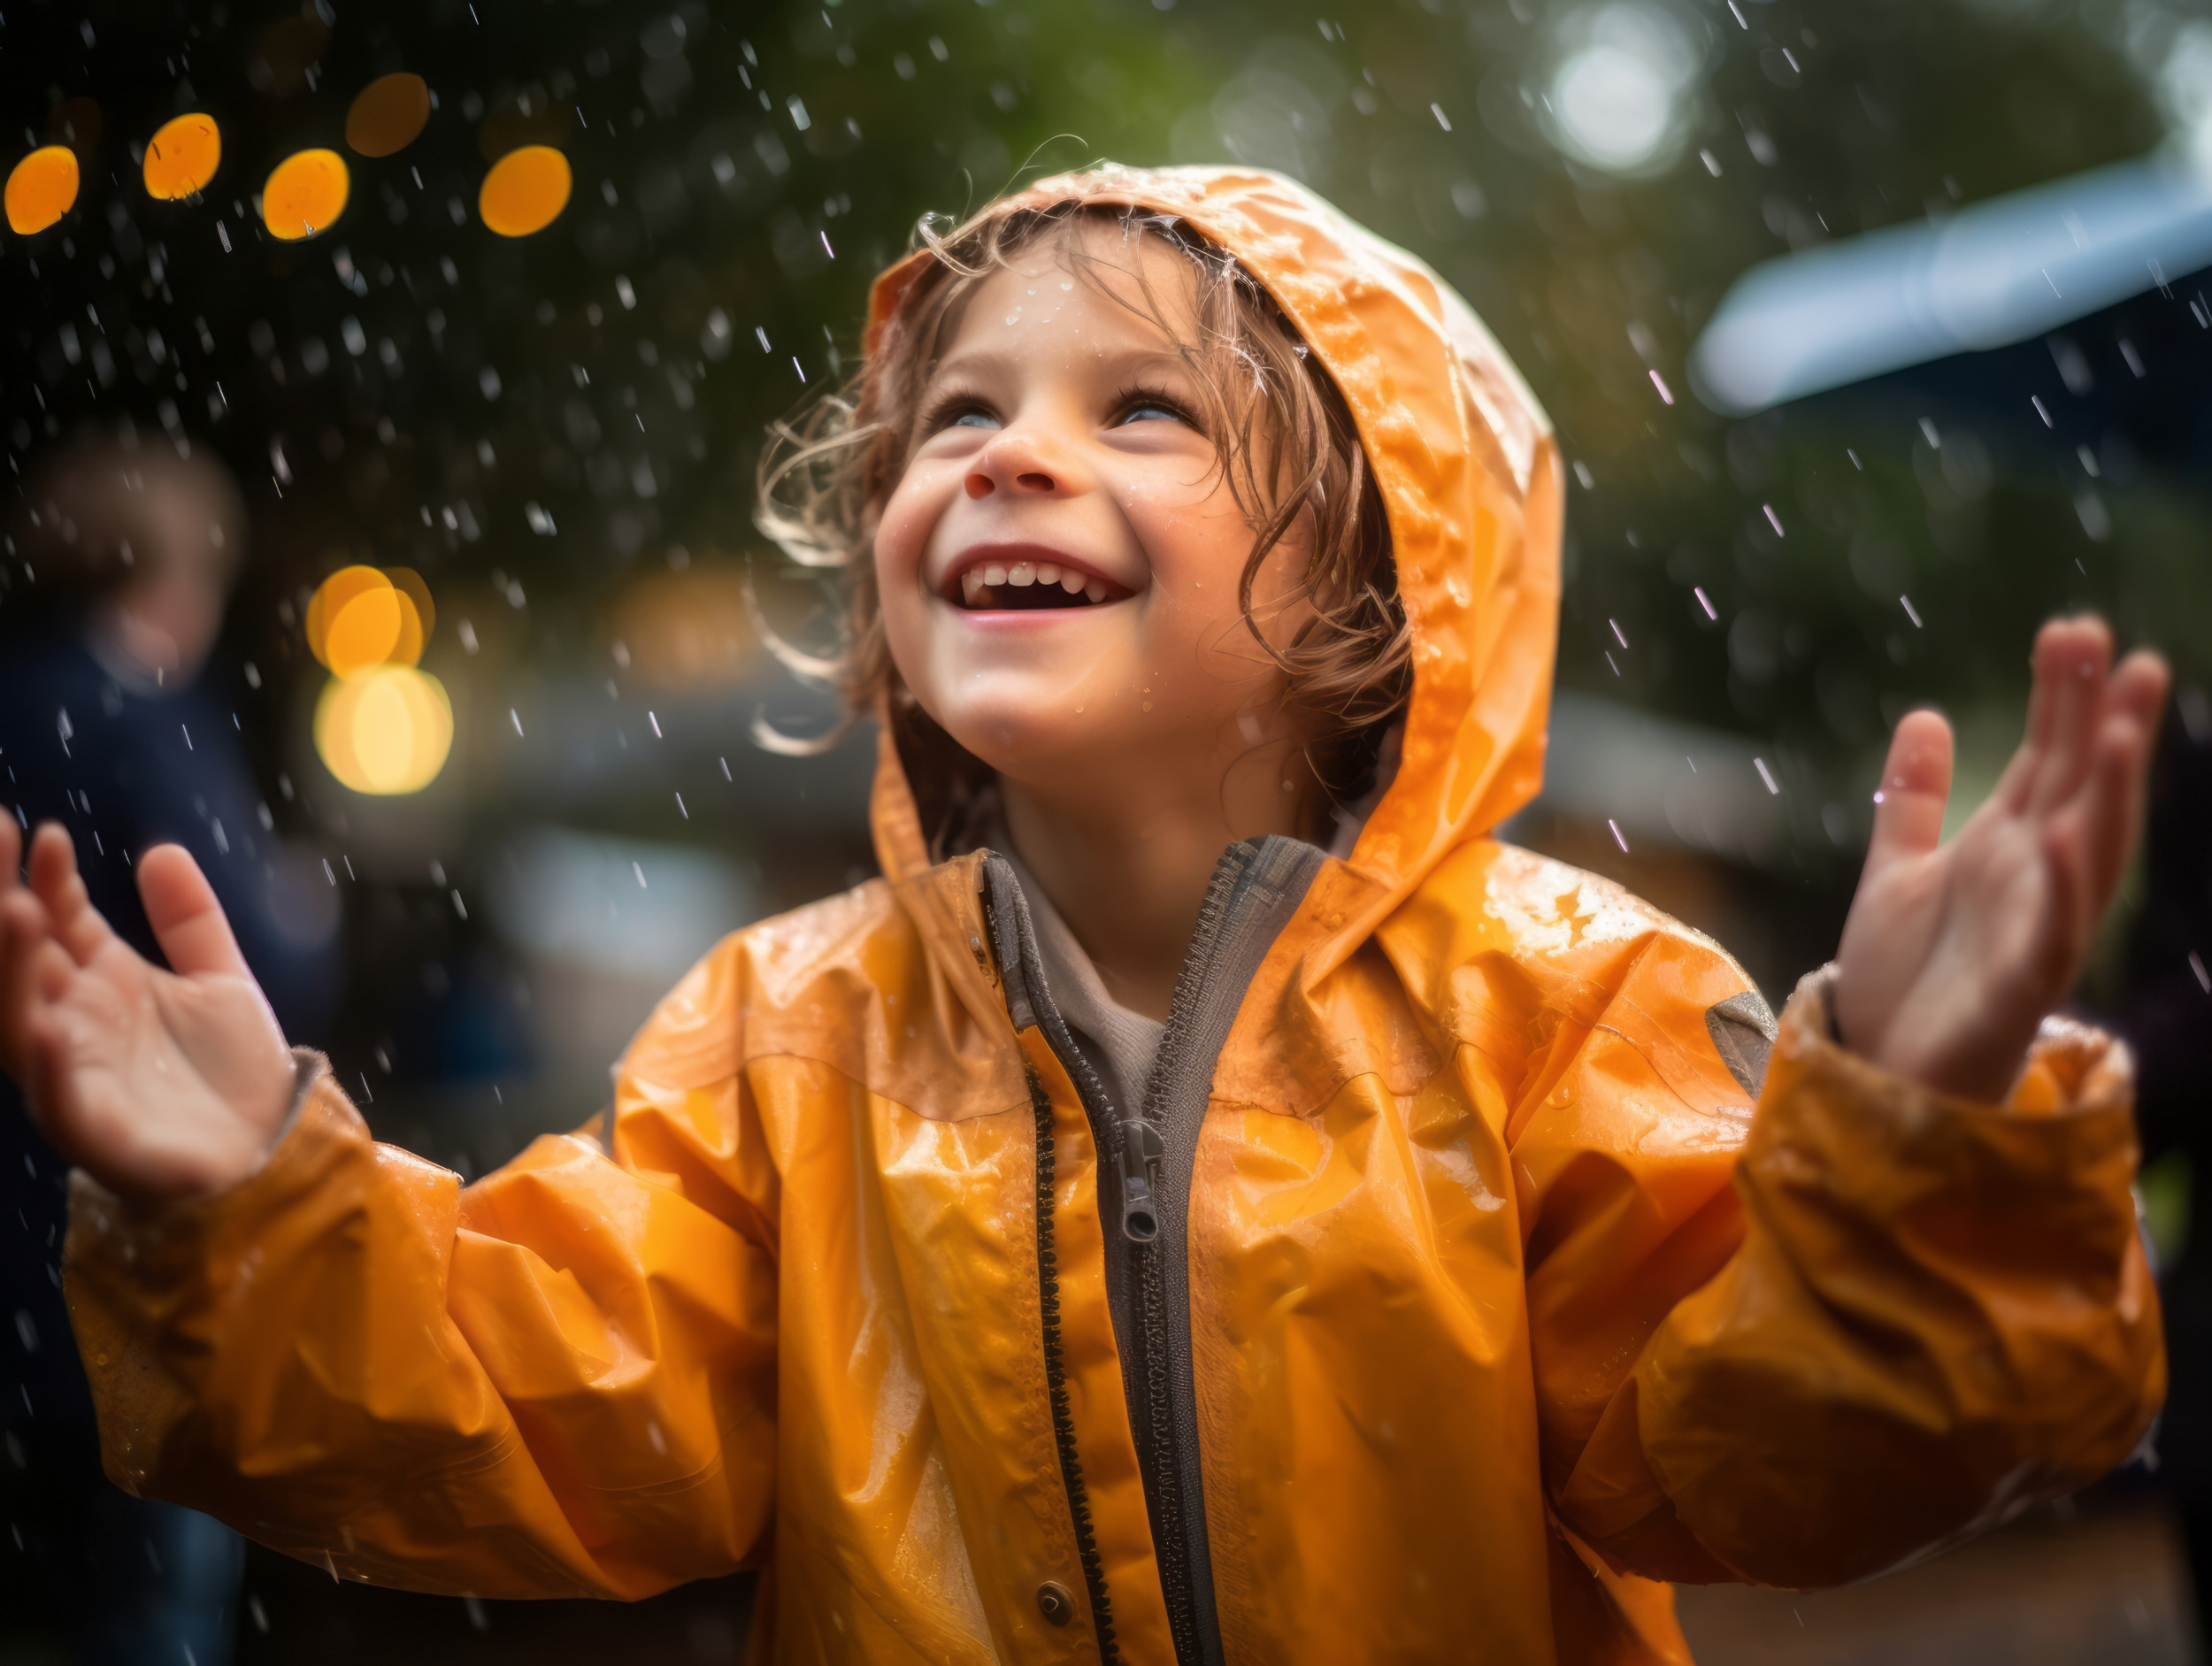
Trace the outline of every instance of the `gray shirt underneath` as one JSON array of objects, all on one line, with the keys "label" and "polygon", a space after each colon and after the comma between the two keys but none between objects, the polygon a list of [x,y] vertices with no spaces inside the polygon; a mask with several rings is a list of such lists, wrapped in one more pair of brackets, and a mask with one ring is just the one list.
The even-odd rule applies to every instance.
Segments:
[{"label": "gray shirt underneath", "polygon": [[1011,865],[1029,908],[1032,927],[1051,999],[1119,1112],[1125,1116],[1140,1110],[1165,1026],[1115,1002],[1106,990],[1094,964],[1050,902],[1041,886],[1006,841],[994,845]]}]

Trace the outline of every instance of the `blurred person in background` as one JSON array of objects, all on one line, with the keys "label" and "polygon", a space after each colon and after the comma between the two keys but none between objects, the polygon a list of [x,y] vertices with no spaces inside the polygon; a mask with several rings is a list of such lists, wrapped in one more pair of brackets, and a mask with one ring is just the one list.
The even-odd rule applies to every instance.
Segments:
[{"label": "blurred person in background", "polygon": [[[191,848],[225,901],[243,949],[288,1025],[321,1034],[339,992],[335,895],[319,879],[303,886],[276,840],[231,700],[207,670],[246,547],[244,503],[229,472],[204,449],[184,457],[165,440],[129,447],[103,438],[58,449],[31,472],[7,533],[11,584],[0,603],[0,758],[10,802],[28,824],[58,819],[78,836],[91,900],[123,936],[150,956],[156,948],[132,879],[134,856],[157,842]],[[243,1543],[230,1529],[196,1511],[124,1493],[102,1476],[93,1412],[56,1274],[65,1218],[65,1164],[33,1128],[12,1084],[0,1080],[0,1219],[25,1248],[0,1258],[0,1301],[20,1393],[10,1395],[0,1493],[29,1553],[7,1562],[0,1604],[18,1623],[39,1613],[70,1635],[74,1659],[91,1666],[161,1661],[221,1666],[232,1657]]]}]

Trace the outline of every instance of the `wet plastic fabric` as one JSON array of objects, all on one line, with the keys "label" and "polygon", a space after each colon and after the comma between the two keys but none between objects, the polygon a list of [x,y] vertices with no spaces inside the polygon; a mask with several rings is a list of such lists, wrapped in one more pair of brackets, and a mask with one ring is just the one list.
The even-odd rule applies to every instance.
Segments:
[{"label": "wet plastic fabric", "polygon": [[[1266,958],[1218,1062],[1192,1188],[1188,1270],[1213,1585],[1232,1662],[1682,1661],[1666,1578],[1815,1585],[1873,1574],[2099,1474],[2131,1452],[2163,1390],[2158,1319],[2128,1194],[2135,1153],[2124,1056],[2090,1032],[2052,1029],[2008,1107],[1947,1102],[1887,1078],[1833,1044],[1817,985],[1792,1002],[1755,1114],[1708,1013],[1747,987],[1724,952],[1604,882],[1485,837],[1537,788],[1553,650],[1561,509],[1559,458],[1541,411],[1473,316],[1434,276],[1292,184],[1251,172],[1104,170],[1036,188],[1179,213],[1236,252],[1281,301],[1350,402],[1385,495],[1417,650],[1402,767],[1346,862],[1330,862]],[[974,856],[930,868],[895,754],[885,746],[872,814],[887,879],[733,936],[682,982],[631,1047],[601,1125],[535,1145],[477,1185],[372,1140],[334,1083],[312,1067],[298,1121],[260,1173],[211,1202],[136,1216],[81,1179],[67,1280],[116,1479],[192,1504],[342,1576],[484,1596],[643,1595],[693,1577],[766,1565],[754,1656],[765,1662],[1172,1660],[1102,1278],[1095,1152],[1077,1094],[1036,1029],[1015,1033],[989,958]],[[1055,1226],[1053,1317],[1088,1514],[1073,1515],[1053,1438],[1038,1210]],[[1038,1598],[1048,1582],[1069,1595],[1073,1623],[1049,1624]],[[878,285],[877,313],[896,304],[910,265]],[[1088,1596],[1087,1547],[1111,1612]],[[1041,1122],[1054,1158],[1040,1196]]]}]

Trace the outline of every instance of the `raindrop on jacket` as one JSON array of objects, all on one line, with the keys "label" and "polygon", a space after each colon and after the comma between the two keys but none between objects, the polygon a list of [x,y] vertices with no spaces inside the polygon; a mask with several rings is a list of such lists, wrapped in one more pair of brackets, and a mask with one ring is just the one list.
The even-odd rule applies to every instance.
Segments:
[{"label": "raindrop on jacket", "polygon": [[[1561,461],[1541,411],[1471,311],[1432,273],[1286,180],[1243,170],[1102,170],[1041,184],[1015,202],[1134,203],[1187,218],[1266,284],[1344,392],[1384,495],[1417,651],[1401,768],[1344,861],[1279,838],[1225,854],[1144,1104],[1107,1103],[1044,987],[1011,871],[983,851],[931,866],[895,749],[885,743],[872,812],[885,879],[730,937],[677,987],[627,1051],[609,1114],[474,1184],[372,1139],[331,1077],[310,1058],[298,1116],[262,1171],[213,1200],[142,1215],[79,1179],[67,1281],[115,1479],[192,1505],[347,1578],[489,1597],[643,1594],[750,1564],[764,1569],[752,1658],[762,1661],[1655,1662],[1686,1659],[1666,1580],[1832,1584],[1920,1557],[2126,1457],[2163,1391],[2158,1313],[2130,1206],[2135,1152],[2124,1055],[2090,1031],[2050,1025],[2007,1106],[1940,1101],[1833,1045],[1817,978],[1774,1020],[1723,950],[1610,885],[1487,836],[1538,787],[1556,624]],[[909,261],[876,285],[877,327],[919,268]]]}]

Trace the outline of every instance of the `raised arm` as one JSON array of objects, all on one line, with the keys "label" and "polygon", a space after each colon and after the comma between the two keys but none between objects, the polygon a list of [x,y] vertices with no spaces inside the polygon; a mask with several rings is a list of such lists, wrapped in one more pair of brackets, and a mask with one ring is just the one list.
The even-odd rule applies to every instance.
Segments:
[{"label": "raised arm", "polygon": [[[213,906],[165,910],[152,854],[142,885],[175,975],[144,965],[73,896],[65,841],[47,833],[34,854],[32,889],[4,899],[7,1042],[47,1125],[78,1161],[65,1279],[112,1478],[127,1488],[194,1506],[343,1578],[494,1597],[642,1594],[741,1566],[764,1553],[773,1503],[777,1180],[738,1070],[735,940],[695,969],[632,1044],[611,1114],[580,1134],[544,1139],[465,1192],[451,1172],[375,1141],[315,1055],[285,1053]],[[175,851],[174,891],[189,902],[198,871]]]},{"label": "raised arm", "polygon": [[188,854],[174,845],[153,848],[139,862],[140,891],[171,971],[152,966],[114,933],[89,902],[67,833],[51,823],[40,828],[30,854],[27,887],[19,882],[19,837],[12,817],[0,813],[0,1067],[18,1079],[42,1131],[59,1151],[119,1194],[150,1202],[206,1194],[233,1184],[257,1168],[294,1099],[293,1057],[209,885]]},{"label": "raised arm", "polygon": [[1587,1030],[1569,1032],[1516,1148],[1539,1195],[1529,1276],[1549,1478],[1561,1517],[1617,1568],[1656,1577],[1814,1585],[1868,1577],[2093,1479],[2134,1449],[2164,1393],[2159,1311],[2129,1192],[2137,1157],[2126,1050],[2087,1027],[2046,1017],[2069,990],[2131,850],[2165,669],[2146,654],[2112,672],[2110,636],[2100,620],[2064,620],[2039,637],[2028,734],[1997,790],[1950,843],[1939,842],[1951,772],[1948,726],[1928,712],[1901,724],[1883,778],[1873,844],[1836,966],[1806,980],[1784,1014],[1753,1118],[1736,1123],[1718,1059],[1700,1047],[1717,956],[1677,940],[1640,956]]}]

